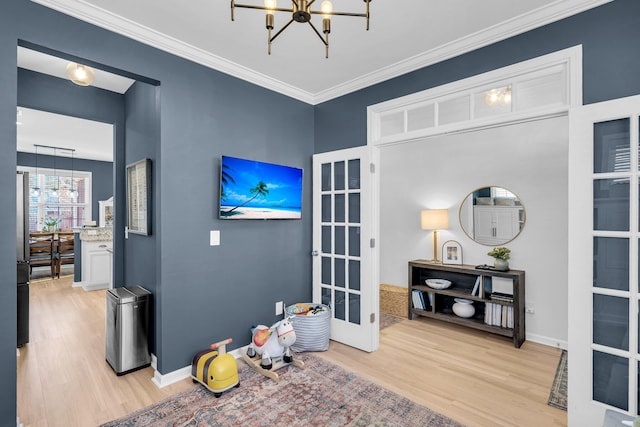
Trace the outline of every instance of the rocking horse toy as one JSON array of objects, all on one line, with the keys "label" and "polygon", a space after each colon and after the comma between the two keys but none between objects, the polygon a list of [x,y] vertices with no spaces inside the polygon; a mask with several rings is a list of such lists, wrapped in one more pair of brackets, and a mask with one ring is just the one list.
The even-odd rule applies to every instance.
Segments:
[{"label": "rocking horse toy", "polygon": [[277,322],[270,327],[259,325],[252,329],[252,340],[245,353],[242,354],[244,360],[258,372],[272,379],[278,381],[279,377],[274,371],[291,364],[298,367],[303,367],[304,363],[300,360],[294,359],[289,347],[295,343],[296,337],[294,329],[289,317]]}]

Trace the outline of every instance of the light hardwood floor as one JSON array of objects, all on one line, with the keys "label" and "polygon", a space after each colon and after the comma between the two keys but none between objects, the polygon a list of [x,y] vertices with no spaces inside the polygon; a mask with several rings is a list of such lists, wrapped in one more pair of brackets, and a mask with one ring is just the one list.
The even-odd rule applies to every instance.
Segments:
[{"label": "light hardwood floor", "polygon": [[[566,426],[566,413],[546,405],[548,395],[559,358],[560,350],[528,342],[520,349],[515,349],[509,340],[425,319],[410,321],[406,319],[381,331],[379,351],[369,354],[332,342],[329,351],[317,354],[415,401],[470,426]],[[94,426],[126,414],[193,386],[191,380],[187,379],[160,390],[150,381],[153,373],[151,367],[118,378],[106,362],[104,355],[104,327],[105,291],[86,292],[79,288],[71,288],[72,277],[64,277],[56,280],[35,280],[30,287],[30,342],[21,349],[18,359],[18,417],[25,427],[35,426],[50,427]]]}]

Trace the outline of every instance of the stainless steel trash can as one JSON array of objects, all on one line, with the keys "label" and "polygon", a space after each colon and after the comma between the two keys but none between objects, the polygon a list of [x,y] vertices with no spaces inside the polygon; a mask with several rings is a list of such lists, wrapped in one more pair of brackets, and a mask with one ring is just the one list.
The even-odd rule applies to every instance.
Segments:
[{"label": "stainless steel trash can", "polygon": [[106,360],[119,376],[150,365],[151,359],[148,346],[148,335],[149,311],[151,292],[139,286],[131,286],[111,289],[106,292]]}]

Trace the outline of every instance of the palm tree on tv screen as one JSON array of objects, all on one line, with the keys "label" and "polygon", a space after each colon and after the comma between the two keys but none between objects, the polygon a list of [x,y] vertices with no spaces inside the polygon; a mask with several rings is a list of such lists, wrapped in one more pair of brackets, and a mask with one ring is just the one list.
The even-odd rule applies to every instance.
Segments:
[{"label": "palm tree on tv screen", "polygon": [[250,189],[249,192],[254,195],[249,199],[241,204],[226,212],[228,214],[241,207],[249,203],[253,200],[259,196],[266,197],[269,192],[268,187],[267,189],[267,184],[260,180],[256,185],[256,186]]},{"label": "palm tree on tv screen", "polygon": [[220,196],[222,200],[224,200],[228,197],[225,191],[225,185],[229,183],[230,182],[235,184],[235,181],[232,175],[227,171],[224,169],[229,169],[229,171],[233,171],[233,169],[229,166],[225,164],[222,165],[221,178],[222,184],[221,188],[221,192]]}]

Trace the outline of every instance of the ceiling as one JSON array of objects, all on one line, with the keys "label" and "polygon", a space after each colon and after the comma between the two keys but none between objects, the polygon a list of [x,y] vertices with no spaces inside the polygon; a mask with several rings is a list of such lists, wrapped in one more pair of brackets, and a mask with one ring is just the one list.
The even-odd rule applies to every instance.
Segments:
[{"label": "ceiling", "polygon": [[[338,16],[332,17],[329,58],[325,60],[323,43],[308,25],[294,23],[273,42],[271,55],[267,55],[267,36],[264,11],[235,8],[235,22],[231,21],[230,2],[226,0],[194,0],[179,2],[170,0],[31,0],[43,5],[196,62],[238,77],[311,104],[316,104],[515,35],[611,1],[607,0],[458,0],[435,1],[415,0],[370,0],[370,30],[366,31],[364,18]],[[364,13],[365,7],[361,0],[333,0],[334,11]],[[290,19],[290,14],[275,12],[275,32]],[[237,0],[235,4],[264,5],[263,0]],[[278,7],[288,7],[292,4],[286,0],[279,0]],[[315,27],[322,29],[318,14],[314,16]],[[318,10],[319,0],[311,9]]]},{"label": "ceiling", "polygon": [[[179,56],[311,104],[317,104],[354,91],[461,54],[600,5],[613,0],[456,0],[436,1],[414,0],[370,0],[370,30],[366,31],[364,18],[338,16],[332,17],[329,58],[325,59],[324,46],[309,26],[294,23],[273,42],[271,55],[267,55],[267,36],[264,11],[236,8],[232,23],[229,0],[192,0],[180,3],[170,0],[30,0]],[[108,125],[22,108],[22,124],[18,128],[18,151],[34,152],[33,143],[76,148],[76,157],[112,161],[112,128]],[[66,61],[18,47],[18,66],[65,79]],[[123,94],[134,81],[97,70],[94,86]],[[364,13],[364,2],[357,0],[333,0],[334,11]],[[274,31],[278,31],[290,18],[288,13],[276,12]],[[263,0],[238,0],[235,4],[262,5]],[[318,29],[323,28],[318,16],[311,18]],[[288,0],[278,0],[278,7],[290,7]]]}]

